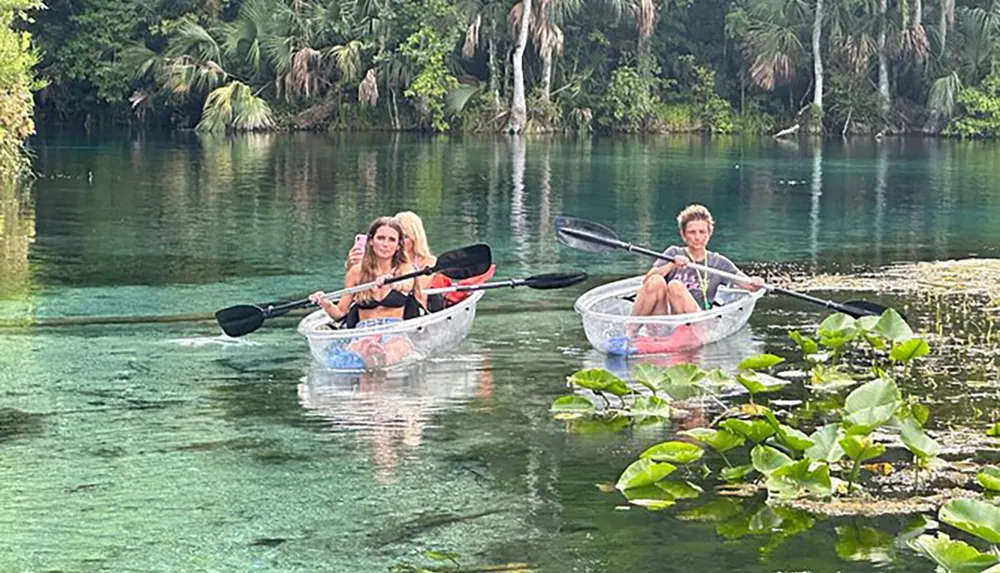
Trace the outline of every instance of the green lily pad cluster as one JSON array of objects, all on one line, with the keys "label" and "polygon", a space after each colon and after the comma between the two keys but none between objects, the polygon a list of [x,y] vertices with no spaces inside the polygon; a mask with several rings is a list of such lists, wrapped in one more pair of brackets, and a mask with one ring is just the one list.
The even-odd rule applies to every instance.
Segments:
[{"label": "green lily pad cluster", "polygon": [[[914,371],[908,365],[930,351],[926,340],[916,336],[897,311],[889,310],[881,316],[856,319],[838,313],[822,320],[813,339],[798,332],[789,333],[811,371],[804,388],[822,396],[822,400],[810,400],[791,413],[772,406],[766,396],[787,389],[789,381],[771,371],[786,363],[779,355],[763,354],[746,358],[732,375],[719,371],[708,372],[688,363],[665,368],[643,365],[636,368],[634,386],[603,369],[585,370],[568,377],[569,385],[590,390],[601,405],[578,393],[555,400],[551,410],[560,418],[597,417],[607,419],[669,418],[672,403],[706,395],[715,396],[720,386],[739,384],[750,394],[747,403],[728,405],[709,426],[679,432],[674,439],[652,445],[622,472],[615,485],[629,503],[654,510],[666,509],[685,499],[697,498],[713,479],[720,488],[741,482],[765,489],[769,500],[822,499],[857,495],[862,470],[879,466],[889,440],[898,439],[912,457],[909,466],[915,474],[939,464],[941,447],[924,429],[930,414],[929,408],[901,392],[898,381]],[[922,529],[892,546],[908,547],[933,560],[943,572],[987,571],[1000,573],[999,551],[995,546],[984,551],[941,532],[931,536]],[[937,520],[991,544],[1000,544],[1000,507],[982,500],[954,499],[941,507]],[[876,531],[845,531],[839,543],[847,553],[881,559],[888,550]],[[776,505],[760,515],[727,518],[725,529],[744,527],[748,531],[768,520],[783,521]],[[986,491],[1000,491],[1000,467],[987,466],[975,478]],[[1000,423],[987,432],[1000,435]],[[870,362],[866,368],[859,368],[858,359]],[[795,531],[795,519],[786,530]]]}]

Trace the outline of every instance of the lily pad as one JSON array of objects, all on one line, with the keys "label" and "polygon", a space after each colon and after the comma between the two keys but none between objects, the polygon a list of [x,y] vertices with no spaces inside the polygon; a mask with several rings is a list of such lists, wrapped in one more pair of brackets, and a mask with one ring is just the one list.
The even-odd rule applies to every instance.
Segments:
[{"label": "lily pad", "polygon": [[901,439],[906,447],[917,456],[920,458],[928,458],[935,457],[940,451],[940,447],[937,442],[928,436],[914,418],[907,418],[902,422],[901,431]]},{"label": "lily pad", "polygon": [[631,405],[630,410],[631,414],[635,416],[653,416],[669,418],[671,410],[669,403],[664,399],[657,396],[643,396],[635,399]]},{"label": "lily pad", "polygon": [[575,395],[561,397],[555,400],[550,407],[550,412],[566,415],[571,418],[581,416],[595,411],[595,406],[590,400],[584,397]]},{"label": "lily pad", "polygon": [[746,358],[739,363],[738,368],[740,370],[764,370],[785,361],[785,359],[772,354],[760,354],[752,356]]},{"label": "lily pad", "polygon": [[993,555],[982,553],[970,545],[962,541],[951,539],[947,534],[940,532],[936,536],[922,535],[908,542],[910,548],[930,559],[938,565],[938,570],[948,573],[979,573],[997,562],[997,558]]},{"label": "lily pad", "polygon": [[743,371],[738,373],[736,379],[742,385],[752,394],[757,394],[771,392],[779,390],[788,384],[788,381],[772,376],[758,372],[748,371]]},{"label": "lily pad", "polygon": [[788,332],[789,337],[797,344],[804,355],[814,354],[819,351],[818,344],[813,340],[800,334],[796,329]]},{"label": "lily pad", "polygon": [[646,485],[650,485],[664,478],[676,470],[676,466],[669,463],[661,463],[648,459],[639,459],[631,464],[624,470],[616,484],[616,488],[621,491]]},{"label": "lily pad", "polygon": [[635,381],[650,390],[656,392],[660,390],[666,377],[665,369],[651,364],[642,363],[636,366],[634,373],[634,377]]},{"label": "lily pad", "polygon": [[567,381],[571,384],[594,391],[600,391],[607,392],[620,397],[631,392],[627,385],[622,379],[605,369],[595,368],[596,369],[581,370],[568,377]]},{"label": "lily pad", "polygon": [[768,490],[782,498],[791,499],[807,494],[823,497],[831,496],[833,490],[828,465],[824,463],[816,464],[807,458],[796,462],[786,464],[773,471],[769,476],[767,482]]},{"label": "lily pad", "polygon": [[976,479],[979,484],[989,491],[1000,491],[1000,468],[993,466],[984,467],[977,475]]},{"label": "lily pad", "polygon": [[784,466],[792,463],[792,459],[776,449],[768,446],[756,445],[751,452],[751,459],[754,469],[765,475],[769,476],[774,472]]},{"label": "lily pad", "polygon": [[843,434],[838,424],[828,424],[816,430],[810,435],[810,439],[814,442],[813,446],[805,450],[805,456],[817,462],[836,463],[846,454],[838,442],[843,436]]},{"label": "lily pad", "polygon": [[720,475],[727,481],[740,481],[755,470],[754,466],[750,464],[721,468]]},{"label": "lily pad", "polygon": [[987,502],[971,499],[953,499],[945,504],[939,511],[940,520],[966,532],[977,536],[991,543],[1000,543],[1000,508]]},{"label": "lily pad", "polygon": [[639,458],[647,458],[657,462],[670,462],[682,464],[690,463],[699,459],[703,456],[704,450],[696,445],[678,441],[669,441],[654,445],[640,454]]},{"label": "lily pad", "polygon": [[776,433],[776,429],[769,424],[766,420],[756,419],[750,421],[733,418],[729,418],[718,425],[733,433],[751,440],[756,443],[760,443]]},{"label": "lily pad", "polygon": [[718,452],[723,453],[744,444],[745,438],[741,435],[735,434],[725,429],[715,430],[704,428],[696,428],[679,433],[688,436],[711,447]]},{"label": "lily pad", "polygon": [[930,350],[928,343],[924,340],[920,338],[912,338],[894,346],[890,352],[890,359],[900,362],[906,363],[915,358],[928,354]]},{"label": "lily pad", "polygon": [[837,441],[838,443],[849,458],[856,461],[865,461],[876,458],[885,452],[885,447],[881,444],[874,443],[869,436],[849,435]]},{"label": "lily pad", "polygon": [[888,309],[883,313],[875,327],[875,331],[891,341],[899,342],[913,338],[913,331],[898,312],[893,309]]}]

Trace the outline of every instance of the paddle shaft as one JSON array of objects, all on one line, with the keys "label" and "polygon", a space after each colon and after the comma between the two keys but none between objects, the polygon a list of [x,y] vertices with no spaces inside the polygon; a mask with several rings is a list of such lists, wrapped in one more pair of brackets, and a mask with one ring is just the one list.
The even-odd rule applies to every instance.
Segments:
[{"label": "paddle shaft", "polygon": [[[674,262],[668,257],[655,251],[623,241],[617,240],[576,229],[565,228],[561,232],[581,237],[594,242],[639,253],[659,259]],[[766,290],[782,294],[849,314],[854,315],[855,311],[844,305],[765,283],[761,286]],[[748,284],[752,282],[750,277],[738,275],[691,262],[687,266],[694,269],[716,275],[733,282]]]},{"label": "paddle shaft", "polygon": [[437,294],[442,294],[454,292],[464,292],[480,290],[484,290],[507,287],[512,288],[526,284],[525,279],[508,279],[505,280],[487,283],[467,285],[454,285],[446,287],[442,287],[429,289],[424,289],[423,292],[428,295]]},{"label": "paddle shaft", "polygon": [[[303,299],[276,306],[269,306],[264,309],[265,316],[270,317],[277,316],[292,310],[313,304],[310,299]],[[379,286],[377,282],[372,281],[370,282],[339,290],[332,293],[324,294],[322,298],[331,300],[338,299],[343,296],[376,288]],[[382,286],[418,277],[427,273],[429,267],[427,268],[387,279],[383,282]]]}]

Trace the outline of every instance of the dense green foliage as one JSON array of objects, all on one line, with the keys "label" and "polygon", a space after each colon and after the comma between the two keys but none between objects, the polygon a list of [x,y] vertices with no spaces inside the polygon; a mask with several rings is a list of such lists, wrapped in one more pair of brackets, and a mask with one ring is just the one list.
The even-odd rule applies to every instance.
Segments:
[{"label": "dense green foliage", "polygon": [[[573,128],[618,131],[700,130],[713,132],[766,131],[799,123],[831,133],[921,130],[967,136],[994,136],[988,109],[992,90],[984,84],[1000,52],[1000,4],[973,0],[924,6],[922,0],[886,3],[845,1],[715,0],[533,0],[524,60],[529,129]],[[301,128],[496,129],[513,95],[511,59],[523,4],[514,0],[235,0],[223,3],[162,2],[138,3],[131,0],[55,0],[30,26],[44,52],[41,74],[50,84],[38,98],[43,119],[68,122],[145,120],[175,126],[210,125],[217,129],[267,129],[271,124]],[[225,94],[250,94],[243,107],[255,111],[250,121],[202,122],[209,94],[236,81],[248,88],[217,93],[208,107],[232,105]],[[459,93],[463,106],[449,105]]]},{"label": "dense green foliage", "polygon": [[39,58],[32,48],[30,33],[13,29],[15,22],[27,19],[26,10],[37,7],[37,3],[30,0],[0,0],[0,174],[5,178],[22,173],[28,164],[23,149],[23,142],[34,132],[32,90],[39,87],[32,70]]}]

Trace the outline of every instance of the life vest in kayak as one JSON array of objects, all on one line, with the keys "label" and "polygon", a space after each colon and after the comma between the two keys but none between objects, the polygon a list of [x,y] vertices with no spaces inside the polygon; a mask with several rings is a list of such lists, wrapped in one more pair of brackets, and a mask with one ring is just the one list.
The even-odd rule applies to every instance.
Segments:
[{"label": "life vest in kayak", "polygon": [[[484,283],[495,275],[496,265],[491,265],[485,273],[455,282],[445,275],[437,274],[433,276],[428,288],[443,288],[458,285],[475,285]],[[463,292],[459,291],[443,293],[444,304],[441,308],[452,306],[460,302],[469,296],[472,291]],[[431,304],[430,300],[428,300],[429,306],[436,306]],[[431,308],[432,311],[439,310]]]}]

